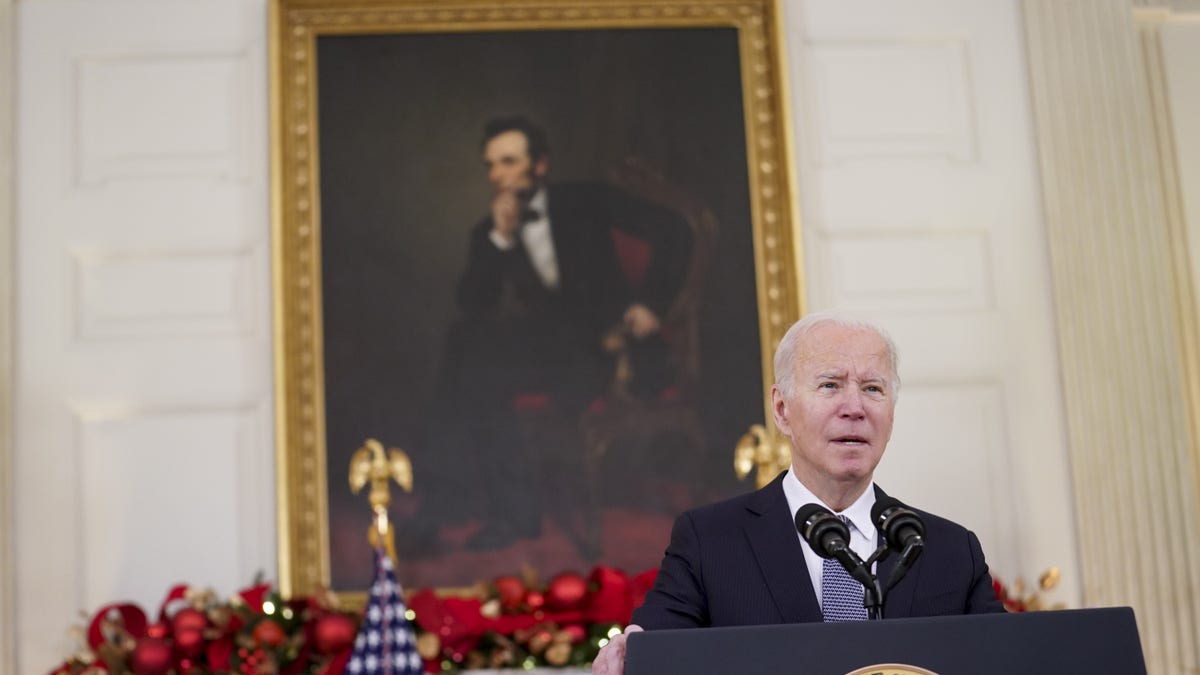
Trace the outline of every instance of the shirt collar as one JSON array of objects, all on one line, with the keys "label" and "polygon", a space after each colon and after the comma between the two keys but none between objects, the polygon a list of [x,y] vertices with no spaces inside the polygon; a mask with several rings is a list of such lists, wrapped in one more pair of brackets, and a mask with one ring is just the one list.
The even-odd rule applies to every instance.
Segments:
[{"label": "shirt collar", "polygon": [[527,205],[527,209],[536,214],[536,219],[541,220],[546,218],[548,213],[548,199],[545,187],[539,187]]},{"label": "shirt collar", "polygon": [[857,531],[865,537],[867,541],[874,542],[877,536],[876,529],[871,519],[871,510],[875,501],[875,491],[873,482],[858,499],[842,512],[836,512],[808,489],[796,476],[790,467],[782,483],[789,508],[794,517],[799,508],[810,503],[817,503],[833,512],[837,515],[846,517]]}]

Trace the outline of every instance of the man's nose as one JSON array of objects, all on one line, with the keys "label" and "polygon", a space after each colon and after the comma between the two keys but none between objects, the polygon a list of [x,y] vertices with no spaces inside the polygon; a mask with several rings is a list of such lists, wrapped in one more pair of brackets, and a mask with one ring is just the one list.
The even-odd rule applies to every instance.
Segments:
[{"label": "man's nose", "polygon": [[865,409],[863,405],[863,396],[861,392],[853,388],[848,388],[843,391],[845,391],[840,417],[851,419],[862,419],[865,415]]}]

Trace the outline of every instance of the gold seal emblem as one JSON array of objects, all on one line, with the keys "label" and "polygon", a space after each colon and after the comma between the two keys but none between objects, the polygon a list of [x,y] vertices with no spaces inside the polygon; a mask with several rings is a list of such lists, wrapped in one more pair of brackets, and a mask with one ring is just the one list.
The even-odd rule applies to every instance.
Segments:
[{"label": "gold seal emblem", "polygon": [[878,664],[856,669],[846,675],[938,675],[932,671],[912,665],[896,664]]}]

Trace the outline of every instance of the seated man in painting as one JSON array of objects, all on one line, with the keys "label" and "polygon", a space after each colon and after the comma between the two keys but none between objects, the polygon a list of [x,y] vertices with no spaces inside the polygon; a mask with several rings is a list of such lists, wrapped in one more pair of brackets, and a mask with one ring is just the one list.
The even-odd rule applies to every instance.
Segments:
[{"label": "seated man in painting", "polygon": [[[494,549],[541,533],[542,509],[537,496],[545,484],[536,473],[546,462],[559,463],[555,456],[579,452],[578,447],[526,447],[518,417],[525,412],[545,413],[572,424],[613,378],[614,362],[604,343],[618,336],[627,341],[635,375],[631,388],[634,394],[652,395],[666,384],[666,350],[660,332],[662,320],[679,290],[687,270],[691,240],[689,227],[681,215],[601,183],[549,184],[550,156],[543,129],[522,116],[490,120],[484,127],[483,160],[494,193],[488,214],[471,230],[467,264],[456,290],[462,319],[450,329],[442,384],[453,402],[470,459],[486,487],[481,506],[488,524],[466,544],[476,550]],[[637,279],[630,279],[629,264],[614,241],[614,231],[648,244],[649,259],[642,259]]]}]

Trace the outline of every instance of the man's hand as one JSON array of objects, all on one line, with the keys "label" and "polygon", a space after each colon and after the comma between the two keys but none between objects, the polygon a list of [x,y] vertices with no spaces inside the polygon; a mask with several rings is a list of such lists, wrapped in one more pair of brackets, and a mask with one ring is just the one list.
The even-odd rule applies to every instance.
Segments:
[{"label": "man's hand", "polygon": [[492,202],[493,227],[492,232],[506,242],[514,242],[515,234],[520,224],[520,214],[522,206],[517,194],[513,191],[506,190],[497,193]]},{"label": "man's hand", "polygon": [[627,332],[637,339],[641,339],[658,332],[660,328],[660,321],[656,314],[646,306],[636,302],[626,310],[623,316],[623,323]]},{"label": "man's hand", "polygon": [[636,624],[629,624],[623,634],[615,636],[602,648],[593,663],[591,672],[595,675],[623,675],[624,663],[626,651],[626,643],[628,635],[644,630]]}]

